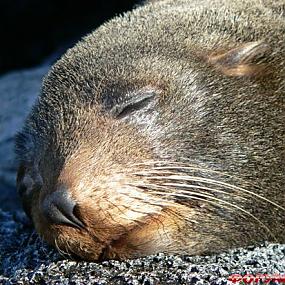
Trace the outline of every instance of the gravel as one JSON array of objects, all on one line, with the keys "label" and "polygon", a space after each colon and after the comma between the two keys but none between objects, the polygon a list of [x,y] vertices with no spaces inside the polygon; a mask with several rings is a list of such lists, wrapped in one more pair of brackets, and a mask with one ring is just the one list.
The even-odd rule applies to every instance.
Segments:
[{"label": "gravel", "polygon": [[133,260],[119,261],[112,260],[98,263],[92,262],[74,261],[60,255],[53,249],[48,247],[38,236],[22,212],[11,213],[0,211],[0,284],[99,284],[131,284],[135,285],[140,284],[148,285],[165,284],[209,284],[213,285],[232,284],[228,279],[231,274],[239,274],[244,275],[248,273],[254,274],[261,273],[273,274],[285,272],[285,245],[271,244],[264,244],[257,247],[239,248],[213,256],[189,256],[183,255],[179,256],[159,254]]}]

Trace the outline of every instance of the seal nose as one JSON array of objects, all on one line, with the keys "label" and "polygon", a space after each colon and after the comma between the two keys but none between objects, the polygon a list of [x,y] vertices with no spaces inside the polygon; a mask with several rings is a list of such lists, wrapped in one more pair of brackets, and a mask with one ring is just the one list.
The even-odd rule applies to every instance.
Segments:
[{"label": "seal nose", "polygon": [[46,218],[52,223],[59,224],[63,224],[81,229],[85,228],[83,222],[76,216],[75,212],[76,202],[72,200],[68,193],[65,189],[61,189],[52,193],[45,198],[42,204],[42,211]]}]

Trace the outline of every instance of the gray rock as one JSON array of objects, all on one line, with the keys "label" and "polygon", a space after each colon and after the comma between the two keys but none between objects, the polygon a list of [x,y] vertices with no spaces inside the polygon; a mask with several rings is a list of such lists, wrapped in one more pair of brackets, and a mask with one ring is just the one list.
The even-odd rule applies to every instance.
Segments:
[{"label": "gray rock", "polygon": [[[98,263],[69,260],[61,256],[55,251],[42,242],[27,221],[23,214],[13,214],[0,211],[0,255],[1,259],[0,270],[0,284],[135,284],[155,285],[160,284],[229,284],[228,279],[229,275],[234,273],[245,274],[269,273],[269,274],[285,272],[285,245],[269,244],[261,245],[255,248],[239,249],[229,251],[219,255],[205,256],[170,256],[159,254],[143,258],[121,262],[117,261],[106,261]],[[256,264],[262,264],[262,267],[257,267]]]},{"label": "gray rock", "polygon": [[0,96],[1,100],[0,117],[0,193],[0,204],[2,209],[10,210],[16,207],[15,202],[16,197],[15,192],[15,180],[16,166],[14,152],[14,136],[21,127],[27,114],[39,92],[42,78],[50,67],[46,65],[38,68],[10,73],[0,78]]}]

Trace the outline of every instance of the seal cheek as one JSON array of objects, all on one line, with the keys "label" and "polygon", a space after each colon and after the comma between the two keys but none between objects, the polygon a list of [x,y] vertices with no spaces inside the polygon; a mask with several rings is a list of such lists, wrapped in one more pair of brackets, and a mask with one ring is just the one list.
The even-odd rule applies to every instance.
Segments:
[{"label": "seal cheek", "polygon": [[105,251],[103,257],[105,259],[118,259],[135,258],[157,253],[162,252],[176,253],[179,246],[179,242],[177,239],[177,233],[181,232],[185,225],[185,221],[177,216],[176,208],[169,207],[163,209],[160,214],[151,215],[147,217],[138,225],[118,239],[113,241]]}]

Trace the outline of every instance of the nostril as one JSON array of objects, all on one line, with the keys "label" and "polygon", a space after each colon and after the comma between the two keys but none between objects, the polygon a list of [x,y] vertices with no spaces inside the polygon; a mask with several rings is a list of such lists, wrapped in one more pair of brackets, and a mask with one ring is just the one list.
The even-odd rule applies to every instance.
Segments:
[{"label": "nostril", "polygon": [[77,217],[75,209],[79,208],[78,207],[75,201],[70,197],[68,193],[65,189],[61,189],[54,192],[45,198],[42,204],[42,211],[46,218],[52,223],[59,224],[63,224],[81,229],[85,228],[84,223]]}]

